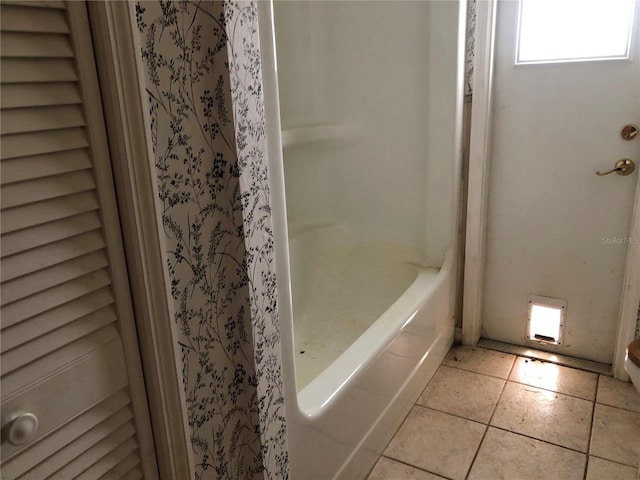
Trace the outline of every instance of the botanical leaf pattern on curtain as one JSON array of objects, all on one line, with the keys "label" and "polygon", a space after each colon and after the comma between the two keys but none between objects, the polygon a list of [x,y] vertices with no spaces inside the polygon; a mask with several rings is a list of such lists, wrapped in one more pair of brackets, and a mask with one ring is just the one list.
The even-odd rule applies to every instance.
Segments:
[{"label": "botanical leaf pattern on curtain", "polygon": [[243,210],[245,241],[247,259],[253,336],[260,408],[260,418],[264,460],[268,478],[288,478],[288,456],[286,440],[286,424],[284,416],[284,397],[282,376],[276,287],[275,258],[271,217],[269,183],[267,163],[265,120],[256,1],[224,2],[228,17],[229,51],[229,64],[241,191]]},{"label": "botanical leaf pattern on curtain", "polygon": [[168,267],[178,340],[182,358],[182,373],[196,478],[239,480],[263,475],[267,478],[287,478],[288,472],[277,313],[267,174],[255,4],[250,3],[143,1],[135,4],[146,86],[162,220],[168,252]]}]

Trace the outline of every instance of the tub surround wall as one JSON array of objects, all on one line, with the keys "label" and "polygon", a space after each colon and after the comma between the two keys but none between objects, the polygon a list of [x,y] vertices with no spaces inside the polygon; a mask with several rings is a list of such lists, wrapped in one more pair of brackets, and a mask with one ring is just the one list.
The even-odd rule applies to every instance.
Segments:
[{"label": "tub surround wall", "polygon": [[[450,201],[453,178],[450,164],[426,160],[433,158],[453,158],[452,132],[449,128],[455,88],[451,88],[449,65],[456,62],[455,46],[439,41],[452,35],[448,18],[440,20],[439,15],[445,10],[457,18],[458,2],[277,2],[274,7],[286,184],[289,231],[294,236],[300,227],[341,223],[357,226],[371,233],[372,238],[424,248],[424,265],[440,267],[451,238],[452,205]],[[287,141],[301,130],[308,131],[311,141]]]},{"label": "tub surround wall", "polygon": [[[371,232],[371,236],[416,246],[423,245],[426,228],[423,208],[427,164],[424,160],[428,147],[425,109],[415,107],[428,103],[429,77],[425,56],[428,51],[429,35],[425,28],[415,28],[429,23],[429,6],[427,2],[397,2],[277,2],[274,7],[282,128],[286,132],[297,127],[330,125],[336,128],[320,142],[301,143],[284,149],[289,231],[294,236],[297,227],[309,223],[342,223],[362,226]],[[391,231],[396,238],[387,237]]]},{"label": "tub surround wall", "polygon": [[425,243],[426,244],[426,265],[442,265],[446,249],[451,245],[458,245],[458,226],[460,170],[462,140],[456,123],[463,107],[462,97],[464,80],[463,73],[457,74],[458,62],[464,62],[465,52],[464,36],[464,23],[461,28],[461,38],[457,35],[460,25],[460,4],[467,5],[460,1],[430,1],[430,21],[426,28],[429,33],[429,90],[428,103],[423,107],[427,110],[425,127],[428,144],[428,148],[425,160],[427,164],[425,205],[426,227]]},{"label": "tub surround wall", "polygon": [[178,341],[182,354],[182,372],[196,479],[288,478],[288,466],[281,369],[267,165],[265,153],[264,119],[255,2],[143,2],[136,3],[136,19],[140,37],[151,121],[150,129],[157,171],[162,220],[166,238],[170,280]]}]

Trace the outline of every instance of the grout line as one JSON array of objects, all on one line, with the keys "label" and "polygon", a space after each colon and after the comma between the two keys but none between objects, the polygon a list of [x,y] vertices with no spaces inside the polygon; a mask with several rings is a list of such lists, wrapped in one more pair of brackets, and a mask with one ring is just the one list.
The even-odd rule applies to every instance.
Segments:
[{"label": "grout line", "polygon": [[608,462],[614,463],[618,465],[632,468],[636,468],[636,465],[631,465],[623,463],[622,463],[619,461],[614,460],[600,456],[596,455],[588,455],[599,459],[604,460]]},{"label": "grout line", "polygon": [[487,376],[493,378],[497,378],[502,380],[506,380],[506,378],[500,376],[488,374],[489,373],[484,373],[457,366],[442,364],[443,365],[447,367],[453,368],[467,372]]},{"label": "grout line", "polygon": [[383,457],[393,461],[410,467],[414,469],[426,472],[443,478],[447,480],[453,480],[452,477],[449,477],[440,473],[439,473],[432,471],[426,469],[396,458],[385,455],[380,456]]},{"label": "grout line", "polygon": [[487,374],[489,373],[480,372],[466,368],[452,365],[448,365],[443,363],[441,366],[452,368],[463,371],[469,373],[473,373],[479,375],[486,376],[492,378],[496,378],[502,380],[507,380],[508,378],[508,374],[506,378],[497,375]]},{"label": "grout line", "polygon": [[494,415],[497,409],[497,407],[503,394],[508,381],[508,379],[514,367],[517,360],[517,356],[515,356],[509,369],[506,379],[502,379],[504,382],[490,416],[486,425],[481,439],[465,476],[465,480],[469,478],[472,468],[477,458],[480,449],[484,441]]},{"label": "grout line", "polygon": [[594,403],[600,405],[610,408],[612,408],[620,410],[634,414],[640,415],[640,411],[635,410],[631,410],[623,407],[618,406],[600,402],[595,401]]},{"label": "grout line", "polygon": [[587,453],[584,472],[584,480],[586,480],[589,466],[589,458],[591,447],[591,443],[592,439],[594,422],[595,416],[596,403],[600,378],[599,374],[596,380],[596,391],[593,403],[592,404],[592,412],[589,431],[587,442]]},{"label": "grout line", "polygon": [[[473,419],[449,412],[432,407],[420,402],[420,400],[423,396],[424,393],[430,385],[433,377],[427,386],[427,387],[423,390],[414,405],[426,407],[431,409],[437,411],[451,415],[464,419],[472,421],[483,424],[486,422],[482,421]],[[463,372],[470,373],[480,376],[484,376],[491,379],[497,379],[506,382],[507,380],[503,378],[493,376],[467,370],[450,367],[446,365],[440,365],[450,368],[460,370]],[[434,376],[440,371],[440,367]]]},{"label": "grout line", "polygon": [[[515,359],[517,359],[518,355],[510,354],[512,353],[498,352],[507,355],[515,357],[506,377],[502,377],[498,375],[493,375],[488,373],[482,372],[475,370],[471,370],[462,366],[457,365],[453,365],[445,363],[446,357],[440,365],[443,366],[454,368],[464,371],[494,378],[498,378],[502,380],[507,380],[515,363]],[[488,349],[483,347],[472,347],[476,350],[482,350],[490,352],[495,352],[495,350]],[[452,362],[458,363],[460,361],[450,360]]]},{"label": "grout line", "polygon": [[494,425],[489,425],[493,428],[516,435],[531,439],[536,441],[567,450],[584,455],[588,455],[588,453],[583,451],[577,450],[573,448],[562,445],[545,440],[529,435],[499,427]]},{"label": "grout line", "polygon": [[[513,380],[506,380],[509,382],[529,387],[534,388],[548,392],[565,396],[581,400],[588,402],[595,403],[594,400],[588,399],[556,390],[553,390],[535,385],[530,384],[517,381]],[[596,389],[597,387],[597,381],[596,383]]]},{"label": "grout line", "polygon": [[433,411],[440,413],[471,422],[486,426],[489,424],[482,421],[477,420],[462,416],[461,415],[449,412],[432,407],[420,404],[415,404],[415,407],[416,406]]}]

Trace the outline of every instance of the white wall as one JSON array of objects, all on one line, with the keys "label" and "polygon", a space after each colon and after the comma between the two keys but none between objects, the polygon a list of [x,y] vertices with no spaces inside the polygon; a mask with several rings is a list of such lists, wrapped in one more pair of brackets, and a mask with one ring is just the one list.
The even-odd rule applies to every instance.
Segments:
[{"label": "white wall", "polygon": [[453,217],[452,194],[454,164],[453,131],[456,83],[457,2],[276,2],[275,13],[280,101],[283,130],[325,124],[335,125],[334,129],[315,131],[330,140],[285,148],[285,177],[290,230],[301,224],[341,221],[361,225],[385,238],[419,246],[428,245],[426,263],[440,265],[446,246],[450,243]]}]

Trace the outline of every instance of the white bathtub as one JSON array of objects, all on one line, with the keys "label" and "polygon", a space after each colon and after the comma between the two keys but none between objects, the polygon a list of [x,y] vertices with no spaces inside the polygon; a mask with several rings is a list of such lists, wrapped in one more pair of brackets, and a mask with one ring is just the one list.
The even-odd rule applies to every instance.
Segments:
[{"label": "white bathtub", "polygon": [[[279,242],[278,277],[293,278],[294,302],[289,304],[287,282],[282,282],[279,297],[285,380],[285,396],[292,480],[360,479],[364,478],[442,360],[452,343],[454,328],[452,297],[453,248],[446,254],[442,268],[430,268],[420,265],[421,250],[400,243],[381,239],[352,225],[335,223],[293,228],[286,241]],[[312,299],[310,308],[301,308],[300,299]],[[292,259],[291,268],[287,264],[286,259]]]},{"label": "white bathtub", "polygon": [[[296,356],[300,353],[295,341],[290,296],[287,240],[276,233],[277,267],[279,282],[279,299],[282,339],[286,418],[292,480],[364,479],[452,345],[454,333],[453,305],[454,279],[454,249],[450,248],[440,269],[426,269],[420,272],[404,293],[333,362],[300,390],[296,385]],[[323,229],[312,231],[324,244],[328,240],[319,234]],[[287,226],[279,225],[276,229],[282,234]]]},{"label": "white bathtub", "polygon": [[[439,365],[453,342],[454,324],[451,308],[452,254],[448,254],[442,269],[438,273],[422,272],[405,293],[331,365],[296,395],[295,389],[287,388],[286,405],[292,479],[325,480],[336,478],[361,479],[365,477]],[[292,348],[284,360],[289,372],[293,363]]]},{"label": "white bathtub", "polygon": [[[440,268],[423,269],[391,305],[380,312],[379,317],[317,375],[311,375],[298,387],[296,383],[296,356],[302,354],[295,341],[291,277],[301,276],[297,265],[292,273],[290,262],[290,241],[294,250],[298,231],[290,237],[285,196],[285,179],[272,17],[270,2],[258,2],[271,192],[272,217],[274,233],[285,405],[291,480],[364,479],[443,359],[453,342],[456,257],[457,196],[460,156],[460,115],[462,103],[462,81],[439,77],[439,68],[429,72],[433,85],[443,85],[451,91],[431,97],[432,107],[421,120],[432,126],[426,134],[429,140],[423,150],[402,153],[403,158],[413,158],[418,170],[412,173],[390,171],[379,174],[385,187],[379,189],[350,178],[353,157],[339,157],[338,143],[349,149],[349,135],[357,136],[373,128],[336,129],[323,124],[318,127],[286,131],[287,148],[302,148],[295,143],[326,142],[328,153],[296,163],[296,177],[287,185],[297,188],[293,195],[327,195],[329,202],[313,201],[314,211],[301,212],[302,202],[291,201],[293,224],[311,223],[315,226],[304,233],[311,236],[341,221],[350,226],[361,222],[371,228],[388,223],[386,230],[374,233],[387,241],[421,245],[423,262]],[[434,47],[430,54],[437,65],[440,57],[459,56],[448,63],[461,66],[463,57],[460,47],[442,48],[437,43],[439,36],[445,36],[458,17],[458,2],[429,2],[434,14],[430,33]],[[408,198],[408,183],[423,177],[411,206],[393,201]],[[375,208],[362,208],[361,198],[371,193],[392,203],[376,203]],[[350,193],[347,199],[328,193],[345,183]],[[340,173],[327,174],[319,168],[327,163],[340,164]],[[378,147],[372,145],[361,161],[370,158]],[[449,17],[447,23],[439,20],[440,9]],[[314,238],[311,243],[325,245],[325,238]],[[346,203],[357,206],[353,211],[344,212]],[[382,145],[394,154],[398,154],[393,145]],[[361,3],[341,2],[356,9]],[[372,2],[379,11],[385,2]],[[424,158],[446,160],[421,163]],[[415,235],[402,235],[413,228]],[[293,23],[305,30],[304,22]]]}]

